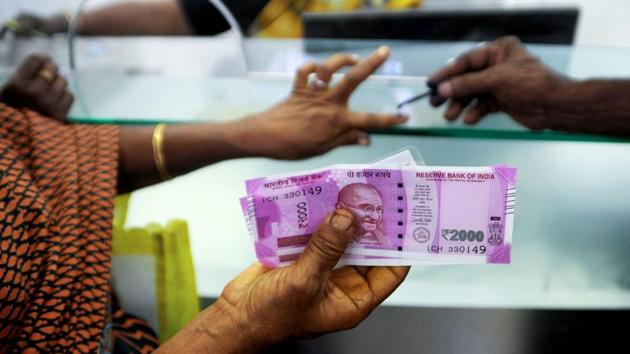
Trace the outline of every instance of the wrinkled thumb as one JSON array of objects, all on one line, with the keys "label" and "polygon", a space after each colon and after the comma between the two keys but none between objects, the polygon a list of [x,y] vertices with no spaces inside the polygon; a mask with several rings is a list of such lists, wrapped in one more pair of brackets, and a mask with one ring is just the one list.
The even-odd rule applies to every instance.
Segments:
[{"label": "wrinkled thumb", "polygon": [[338,209],[332,214],[328,216],[312,236],[305,250],[295,263],[295,267],[304,267],[305,274],[316,275],[331,271],[345,252],[347,247],[353,239],[354,223],[354,215],[345,209]]}]

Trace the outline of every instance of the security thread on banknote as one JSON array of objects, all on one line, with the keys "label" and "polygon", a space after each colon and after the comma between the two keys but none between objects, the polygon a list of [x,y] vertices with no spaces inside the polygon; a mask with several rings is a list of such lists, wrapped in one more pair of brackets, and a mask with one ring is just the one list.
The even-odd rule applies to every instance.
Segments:
[{"label": "security thread on banknote", "polygon": [[297,258],[321,221],[335,209],[342,208],[352,212],[355,217],[355,237],[347,251],[344,264],[386,264],[397,265],[414,264],[509,263],[511,259],[512,235],[515,201],[517,168],[508,166],[466,167],[409,166],[397,168],[376,167],[372,165],[336,165],[324,170],[278,177],[253,179],[246,182],[248,196],[241,201],[250,231],[255,241],[257,257],[264,263],[271,266],[283,265]]}]

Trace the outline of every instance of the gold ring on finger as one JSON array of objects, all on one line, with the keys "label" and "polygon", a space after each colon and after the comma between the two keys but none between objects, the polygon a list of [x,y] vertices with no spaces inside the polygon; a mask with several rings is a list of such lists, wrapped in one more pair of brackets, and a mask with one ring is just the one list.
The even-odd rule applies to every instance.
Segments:
[{"label": "gold ring on finger", "polygon": [[54,76],[53,72],[47,69],[43,69],[38,72],[37,76],[48,83],[50,83],[53,81],[54,77]]}]

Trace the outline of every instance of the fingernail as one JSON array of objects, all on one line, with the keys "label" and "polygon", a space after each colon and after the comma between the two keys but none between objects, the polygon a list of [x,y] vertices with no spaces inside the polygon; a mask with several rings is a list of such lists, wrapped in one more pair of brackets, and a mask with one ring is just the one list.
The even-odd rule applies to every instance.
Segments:
[{"label": "fingernail", "polygon": [[409,119],[409,115],[403,112],[399,111],[395,113],[396,117],[397,117],[399,122],[405,122]]},{"label": "fingernail", "polygon": [[316,79],[314,83],[314,85],[318,88],[323,89],[321,88],[326,88],[327,84],[328,83],[320,79]]},{"label": "fingernail", "polygon": [[361,58],[360,57],[358,54],[353,54],[352,53],[351,58],[355,63],[359,62]]},{"label": "fingernail", "polygon": [[441,83],[438,87],[438,93],[441,97],[445,98],[449,98],[453,96],[453,87],[450,81],[449,81]]},{"label": "fingernail", "polygon": [[431,80],[427,81],[427,87],[431,88],[432,89],[437,89],[438,85],[439,85],[439,81],[435,80]]},{"label": "fingernail", "polygon": [[388,56],[390,52],[390,48],[387,46],[382,46],[377,49],[377,54],[382,57],[386,57]]},{"label": "fingernail", "polygon": [[345,231],[349,230],[352,225],[354,220],[353,215],[349,212],[343,209],[339,209],[335,211],[335,212],[331,220],[331,224],[336,230],[341,231]]},{"label": "fingernail", "polygon": [[430,102],[432,106],[436,107],[442,105],[445,101],[445,99],[440,96],[436,93],[436,94],[431,96],[430,98]]},{"label": "fingernail", "polygon": [[363,135],[358,138],[358,145],[365,146],[369,146],[370,144],[370,139],[367,135]]}]

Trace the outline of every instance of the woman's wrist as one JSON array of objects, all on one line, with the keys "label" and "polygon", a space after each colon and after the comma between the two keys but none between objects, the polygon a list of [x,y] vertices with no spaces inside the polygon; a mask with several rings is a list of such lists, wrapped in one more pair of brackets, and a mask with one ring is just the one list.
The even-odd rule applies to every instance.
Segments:
[{"label": "woman's wrist", "polygon": [[260,117],[262,113],[256,113],[226,124],[222,127],[228,136],[228,140],[234,145],[233,147],[238,157],[272,157],[272,152],[275,142],[274,137],[268,136],[264,127],[264,118]]}]

